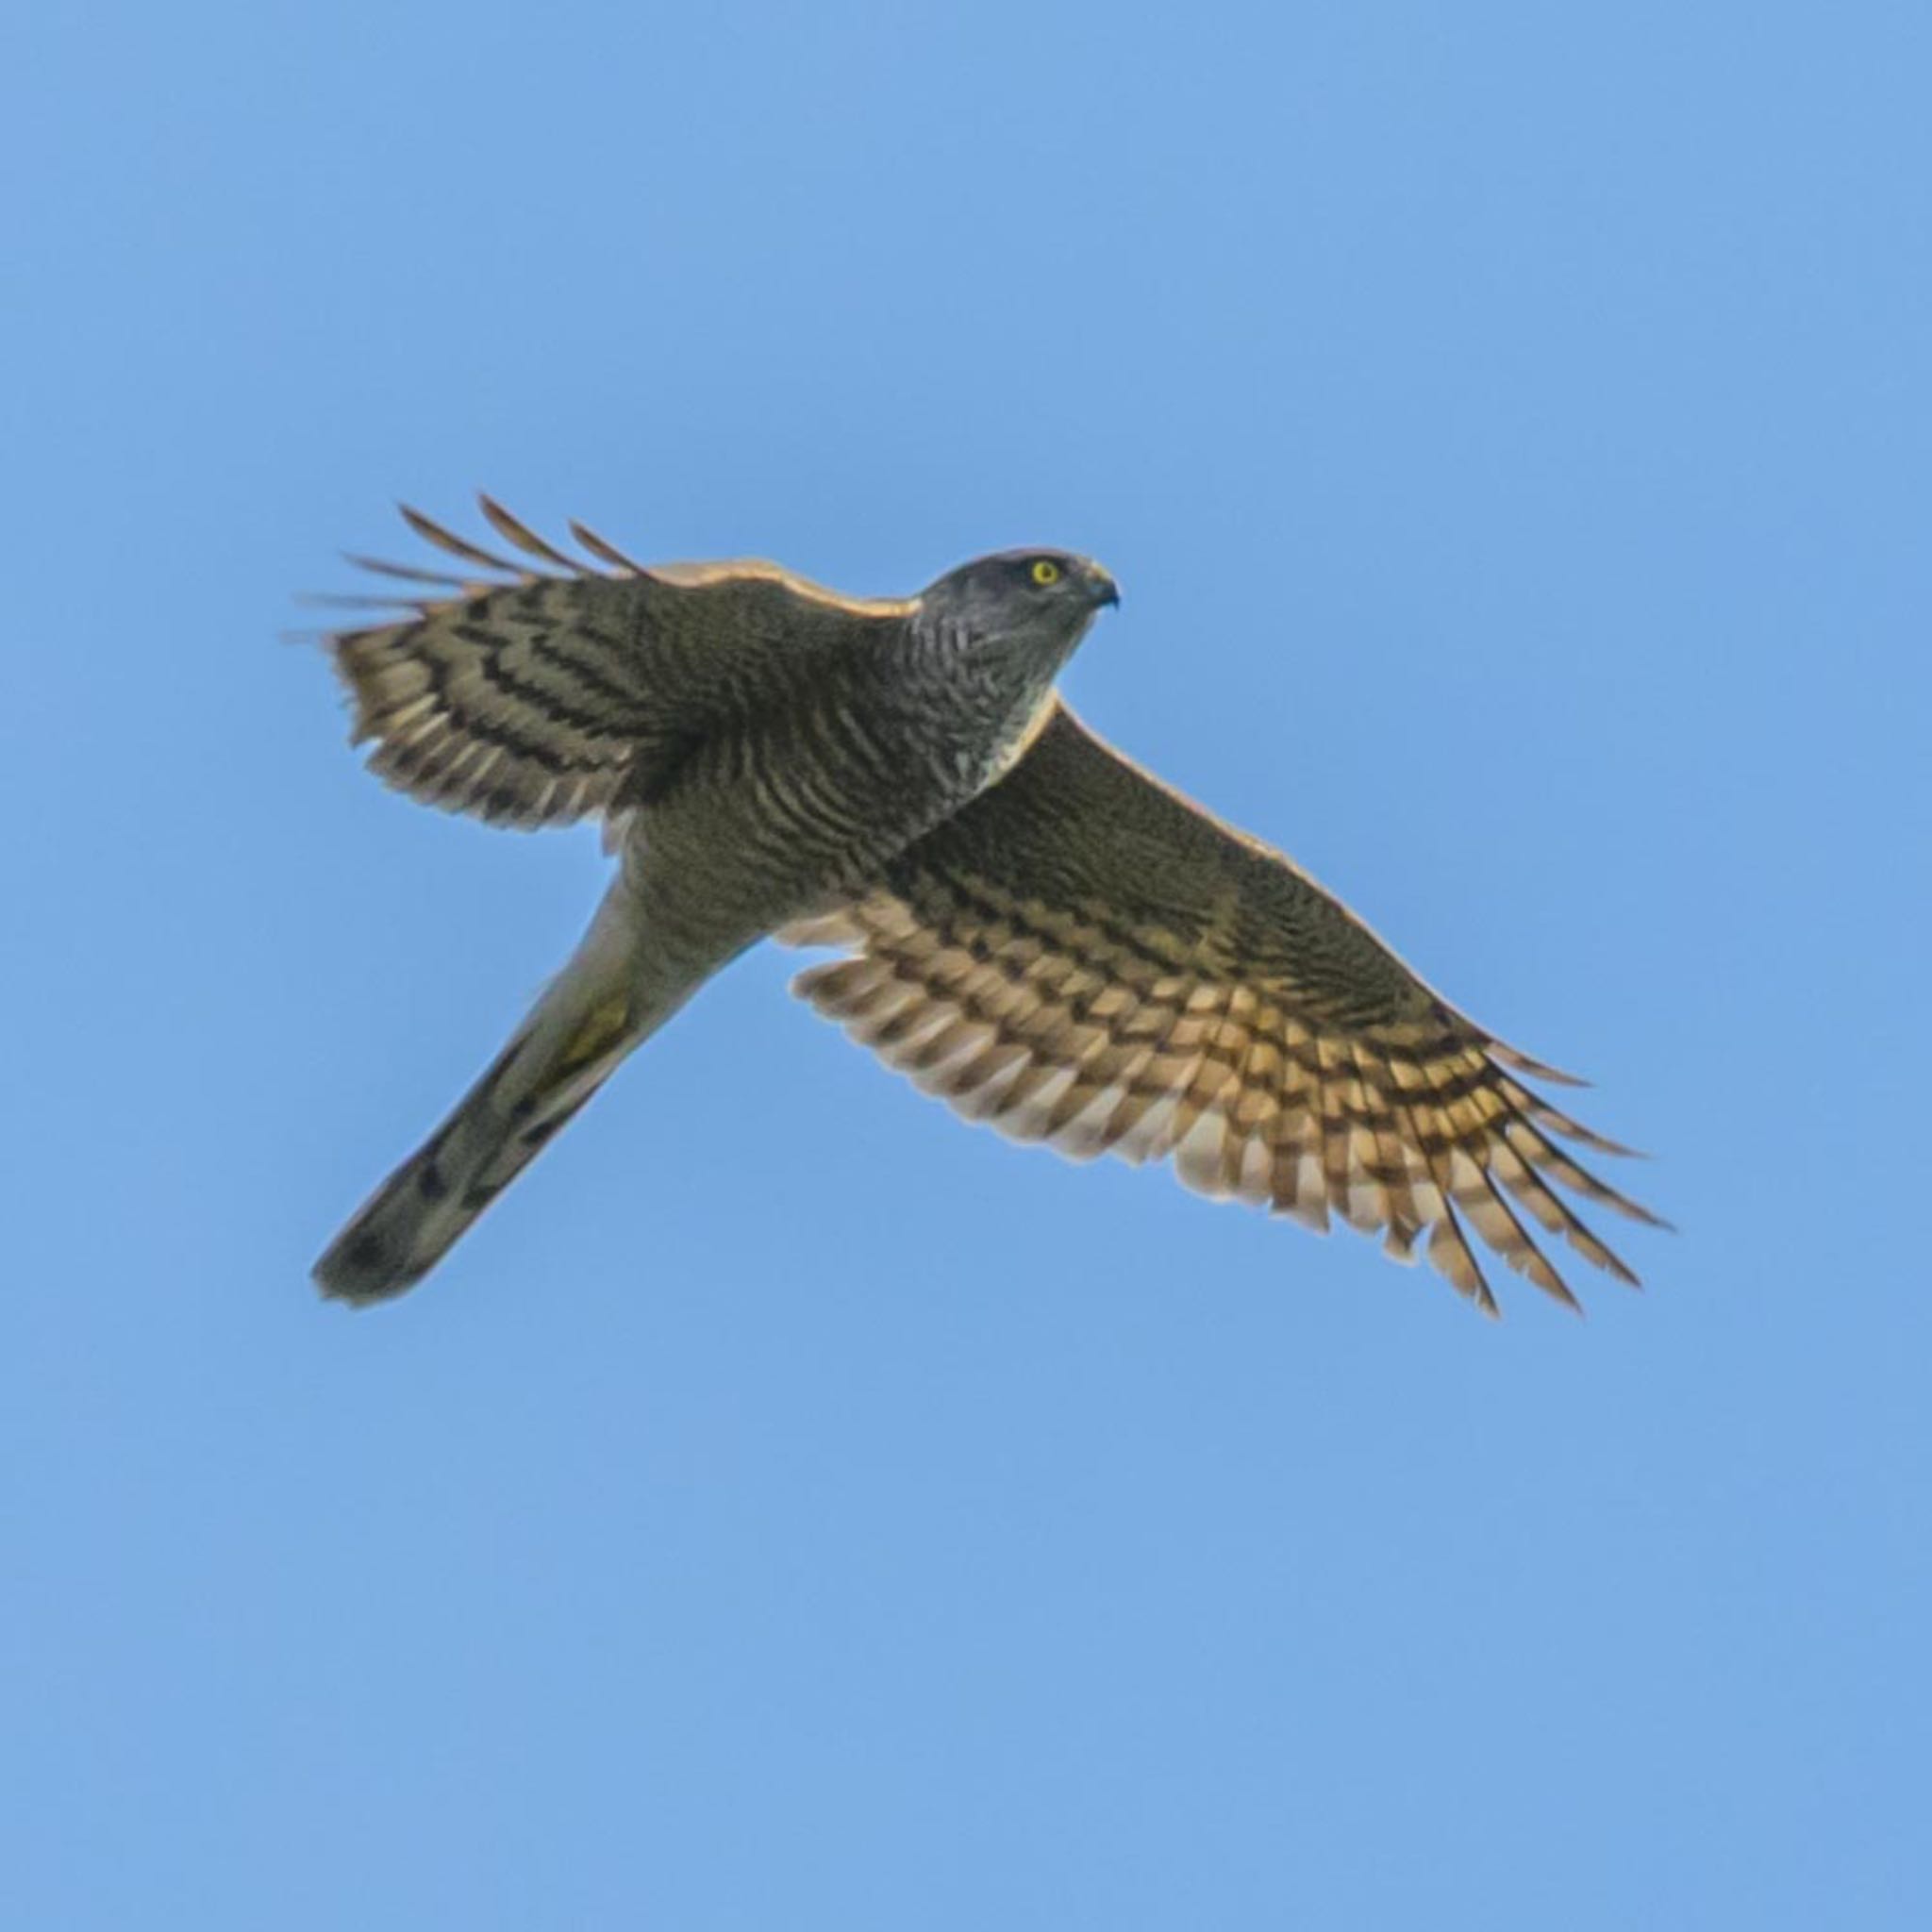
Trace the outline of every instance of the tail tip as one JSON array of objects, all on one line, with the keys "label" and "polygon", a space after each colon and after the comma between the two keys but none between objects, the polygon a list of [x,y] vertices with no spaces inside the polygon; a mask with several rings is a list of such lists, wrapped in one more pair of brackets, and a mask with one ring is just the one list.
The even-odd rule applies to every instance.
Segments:
[{"label": "tail tip", "polygon": [[425,1271],[399,1259],[373,1229],[351,1227],[322,1255],[311,1271],[311,1278],[324,1297],[360,1307],[397,1296],[418,1282]]}]

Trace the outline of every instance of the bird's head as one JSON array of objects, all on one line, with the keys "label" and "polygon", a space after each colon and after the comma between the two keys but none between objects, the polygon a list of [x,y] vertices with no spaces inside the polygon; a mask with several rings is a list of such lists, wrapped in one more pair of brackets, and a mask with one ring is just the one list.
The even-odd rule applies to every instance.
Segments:
[{"label": "bird's head", "polygon": [[971,643],[1008,642],[1062,658],[1076,645],[1099,610],[1121,600],[1112,575],[1091,559],[1062,550],[1024,549],[982,557],[955,569],[934,582],[920,597],[921,613],[939,632]]}]

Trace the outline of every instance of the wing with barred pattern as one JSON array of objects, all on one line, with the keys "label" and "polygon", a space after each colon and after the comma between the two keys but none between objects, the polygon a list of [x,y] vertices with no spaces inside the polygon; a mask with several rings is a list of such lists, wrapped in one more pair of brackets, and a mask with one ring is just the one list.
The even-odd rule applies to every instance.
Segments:
[{"label": "wing with barred pattern", "polygon": [[783,935],[858,950],[801,974],[796,990],[859,1041],[967,1116],[1084,1159],[1109,1151],[1135,1161],[1174,1158],[1181,1179],[1208,1195],[1242,1198],[1325,1228],[1332,1211],[1407,1260],[1422,1237],[1431,1262],[1487,1312],[1496,1307],[1463,1223],[1512,1268],[1570,1306],[1575,1298],[1525,1228],[1523,1213],[1595,1265],[1634,1285],[1637,1277],[1551,1189],[1551,1181],[1641,1223],[1665,1224],[1579,1165],[1557,1141],[1627,1154],[1556,1109],[1515,1076],[1569,1079],[1503,1044],[1433,992],[1357,918],[1278,853],[1222,824],[1107,746],[1061,707],[1014,772],[896,861],[879,891],[838,915]]},{"label": "wing with barred pattern", "polygon": [[418,534],[466,567],[464,575],[351,558],[399,585],[391,596],[345,601],[405,608],[408,616],[332,636],[334,660],[354,699],[354,739],[375,742],[368,763],[386,781],[425,802],[520,827],[559,824],[649,799],[699,738],[837,653],[865,648],[910,608],[899,601],[849,599],[762,560],[642,567],[577,524],[571,528],[595,567],[554,548],[485,496],[483,512],[524,561],[493,554],[406,508],[402,514]]}]

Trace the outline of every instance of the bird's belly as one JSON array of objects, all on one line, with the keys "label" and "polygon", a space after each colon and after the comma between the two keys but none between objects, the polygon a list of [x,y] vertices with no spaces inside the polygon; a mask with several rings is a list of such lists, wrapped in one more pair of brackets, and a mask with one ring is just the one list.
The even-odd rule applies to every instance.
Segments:
[{"label": "bird's belly", "polygon": [[875,882],[891,859],[975,795],[991,774],[991,759],[952,760],[908,756],[874,764],[855,760],[832,769],[797,762],[724,772],[708,782],[689,784],[633,818],[625,839],[625,865],[653,921],[667,936],[683,935],[691,953],[729,954],[786,924],[862,893]]}]

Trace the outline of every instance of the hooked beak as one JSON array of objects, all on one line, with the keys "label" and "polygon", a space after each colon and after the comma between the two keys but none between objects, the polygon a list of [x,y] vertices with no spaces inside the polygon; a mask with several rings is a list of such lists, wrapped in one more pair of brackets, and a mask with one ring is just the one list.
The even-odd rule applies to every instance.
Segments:
[{"label": "hooked beak", "polygon": [[1090,559],[1085,561],[1084,570],[1087,592],[1095,608],[1119,606],[1121,600],[1118,587],[1113,577],[1105,568]]}]

